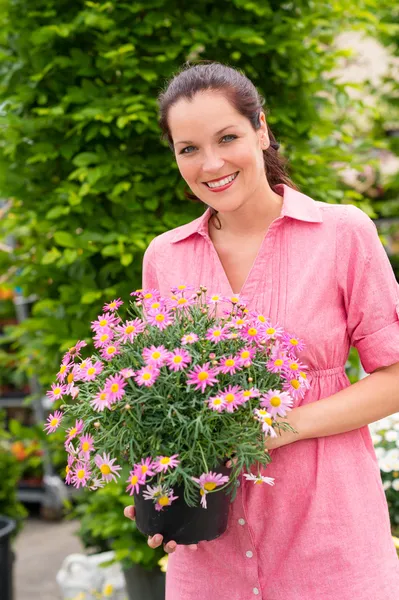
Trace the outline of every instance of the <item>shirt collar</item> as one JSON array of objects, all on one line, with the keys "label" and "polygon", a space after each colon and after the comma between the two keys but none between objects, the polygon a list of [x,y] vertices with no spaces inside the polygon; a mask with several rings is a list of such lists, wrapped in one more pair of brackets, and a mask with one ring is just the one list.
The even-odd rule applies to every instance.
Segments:
[{"label": "shirt collar", "polygon": [[[280,217],[289,217],[298,220],[311,223],[319,223],[323,222],[322,213],[316,202],[308,196],[284,184],[277,184],[273,189],[283,197],[283,205]],[[211,210],[209,207],[202,216],[187,224],[177,228],[171,243],[175,243],[185,239],[196,233],[204,236],[208,236],[208,222],[211,214]]]}]

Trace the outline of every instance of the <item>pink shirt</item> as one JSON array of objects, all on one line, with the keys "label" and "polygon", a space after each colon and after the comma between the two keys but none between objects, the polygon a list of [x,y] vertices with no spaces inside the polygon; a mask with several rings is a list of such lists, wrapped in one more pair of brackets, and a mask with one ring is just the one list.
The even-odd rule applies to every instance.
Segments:
[{"label": "pink shirt", "polygon": [[[348,433],[300,441],[272,451],[272,462],[263,473],[276,479],[274,487],[241,480],[236,499],[231,507],[227,532],[217,540],[200,543],[196,553],[181,545],[169,558],[166,600],[392,600],[399,595],[399,563],[391,536],[387,503],[368,426]],[[299,356],[309,367],[310,389],[300,403],[304,404],[328,397],[351,384],[344,371],[350,346],[356,346],[367,373],[399,361],[399,288],[373,222],[359,209],[351,205],[333,205],[316,201],[286,186],[274,188],[284,199],[281,215],[272,222],[241,292],[252,310],[260,311],[286,330],[305,340],[306,350]],[[201,218],[156,237],[146,251],[143,266],[143,288],[159,288],[163,295],[169,295],[171,287],[180,283],[205,284],[210,293],[233,294],[208,232],[209,209]]]}]

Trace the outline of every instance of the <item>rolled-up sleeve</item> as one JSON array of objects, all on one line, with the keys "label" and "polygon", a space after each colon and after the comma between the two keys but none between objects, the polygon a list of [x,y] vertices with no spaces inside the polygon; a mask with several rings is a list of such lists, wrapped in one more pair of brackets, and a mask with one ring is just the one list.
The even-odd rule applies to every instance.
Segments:
[{"label": "rolled-up sleeve", "polygon": [[144,253],[142,269],[142,289],[159,289],[156,266],[156,265],[155,237],[149,245]]},{"label": "rolled-up sleeve", "polygon": [[367,373],[371,373],[377,368],[391,365],[399,361],[399,287],[385,250],[379,238],[375,224],[364,212],[352,205],[347,205],[338,224],[336,259],[338,285],[341,291],[346,312],[348,333],[352,346],[357,348],[363,367]]}]

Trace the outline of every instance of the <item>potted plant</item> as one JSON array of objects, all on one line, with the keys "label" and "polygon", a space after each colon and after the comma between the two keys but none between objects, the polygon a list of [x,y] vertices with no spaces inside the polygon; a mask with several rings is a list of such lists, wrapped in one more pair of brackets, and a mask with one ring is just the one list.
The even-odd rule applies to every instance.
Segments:
[{"label": "potted plant", "polygon": [[[145,534],[163,533],[164,539],[186,544],[217,538],[226,529],[230,498],[234,500],[237,478],[244,469],[244,477],[258,483],[274,484],[273,480],[263,475],[262,470],[271,460],[265,449],[265,436],[276,436],[279,429],[294,431],[283,418],[308,388],[306,367],[298,361],[297,352],[304,348],[303,342],[270,321],[266,316],[249,311],[239,297],[224,298],[217,294],[208,295],[203,285],[198,291],[184,285],[173,288],[171,298],[163,298],[157,290],[134,291],[125,318],[118,312],[124,303],[119,299],[105,305],[102,313],[92,324],[95,351],[84,358],[80,356],[87,343],[81,340],[64,355],[56,381],[47,393],[57,408],[49,417],[45,428],[50,434],[62,424],[67,426],[65,445],[68,453],[67,483],[95,490],[120,477],[121,463],[130,465],[126,491],[135,497],[137,527]],[[224,462],[233,458],[232,469],[227,469]]]}]

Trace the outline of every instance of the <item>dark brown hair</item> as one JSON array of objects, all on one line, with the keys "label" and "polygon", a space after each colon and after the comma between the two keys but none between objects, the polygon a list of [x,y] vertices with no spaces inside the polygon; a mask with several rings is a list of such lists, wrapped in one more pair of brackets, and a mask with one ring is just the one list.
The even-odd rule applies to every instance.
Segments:
[{"label": "dark brown hair", "polygon": [[[186,65],[168,82],[166,88],[158,97],[159,113],[159,122],[163,138],[168,142],[170,149],[174,151],[173,141],[168,122],[169,109],[181,99],[191,100],[197,93],[210,90],[223,93],[238,112],[248,119],[256,132],[260,127],[260,114],[265,103],[264,98],[260,95],[255,86],[243,73],[231,67],[215,62],[210,62],[204,64]],[[263,152],[265,171],[268,182],[271,187],[283,183],[295,189],[298,189],[287,174],[287,160],[278,151],[279,146],[268,124],[267,126],[271,146]],[[200,200],[194,194],[186,192],[187,199]],[[218,211],[212,210],[212,216],[216,215]]]}]

